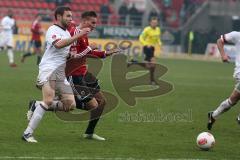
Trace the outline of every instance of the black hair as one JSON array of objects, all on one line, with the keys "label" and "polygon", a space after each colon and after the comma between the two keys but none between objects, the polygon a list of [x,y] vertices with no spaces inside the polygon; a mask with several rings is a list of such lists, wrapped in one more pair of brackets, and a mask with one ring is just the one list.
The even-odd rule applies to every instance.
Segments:
[{"label": "black hair", "polygon": [[71,11],[70,7],[64,6],[61,6],[57,7],[54,14],[55,18],[56,21],[57,19],[57,15],[59,15],[63,16],[64,12],[67,11]]},{"label": "black hair", "polygon": [[151,16],[150,22],[153,20],[157,20],[158,22],[158,17],[154,16],[152,18]]},{"label": "black hair", "polygon": [[95,11],[86,11],[81,14],[81,19],[85,19],[89,17],[92,17],[97,18],[97,15]]}]

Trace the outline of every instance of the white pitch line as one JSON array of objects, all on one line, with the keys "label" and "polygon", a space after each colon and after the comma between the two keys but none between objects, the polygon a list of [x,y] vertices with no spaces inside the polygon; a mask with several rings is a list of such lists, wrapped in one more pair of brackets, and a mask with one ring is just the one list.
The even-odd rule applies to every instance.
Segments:
[{"label": "white pitch line", "polygon": [[[92,157],[38,157],[22,156],[17,157],[11,156],[0,156],[0,159],[26,159],[30,160],[30,159],[47,160],[145,160],[143,159],[139,159],[128,157],[130,158],[108,158],[94,157],[96,158]],[[150,159],[153,160],[207,160],[205,159],[188,159],[183,158],[179,159]]]}]

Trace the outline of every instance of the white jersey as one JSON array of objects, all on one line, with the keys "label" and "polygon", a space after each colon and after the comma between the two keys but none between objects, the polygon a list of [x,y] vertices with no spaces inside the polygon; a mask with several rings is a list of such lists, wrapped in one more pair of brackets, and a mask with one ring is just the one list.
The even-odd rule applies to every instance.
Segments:
[{"label": "white jersey", "polygon": [[54,71],[55,70],[59,67],[65,65],[68,54],[69,54],[70,46],[67,46],[63,48],[59,49],[55,48],[53,44],[54,43],[57,41],[64,39],[70,38],[71,37],[70,33],[66,30],[56,25],[52,25],[47,31],[46,36],[46,49],[41,61],[41,62],[39,65],[39,70],[50,70]]},{"label": "white jersey", "polygon": [[12,18],[8,16],[6,16],[1,20],[1,24],[2,32],[4,32],[4,34],[12,35],[13,33],[13,27],[15,23],[15,20]]},{"label": "white jersey", "polygon": [[8,16],[6,16],[1,20],[0,29],[1,27],[0,38],[0,47],[6,46],[11,47],[13,47],[13,27],[15,23],[15,20],[12,18]]},{"label": "white jersey", "polygon": [[236,49],[235,67],[233,77],[239,79],[240,79],[240,32],[233,31],[233,32],[228,33],[223,36],[224,41],[226,42],[233,43]]},{"label": "white jersey", "polygon": [[54,45],[57,41],[64,39],[67,39],[71,37],[70,33],[59,26],[55,25],[53,25],[47,30],[46,37],[46,49],[41,61],[39,65],[39,72],[37,82],[37,86],[41,86],[46,82],[50,80],[63,81],[65,80],[65,72],[66,60],[69,53],[70,47],[71,46],[67,46],[63,48],[59,49],[55,48]]}]

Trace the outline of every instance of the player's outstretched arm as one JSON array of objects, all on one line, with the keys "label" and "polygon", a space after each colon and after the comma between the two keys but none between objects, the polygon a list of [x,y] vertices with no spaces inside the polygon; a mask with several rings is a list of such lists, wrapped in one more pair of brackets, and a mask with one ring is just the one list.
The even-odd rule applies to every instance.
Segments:
[{"label": "player's outstretched arm", "polygon": [[57,41],[54,45],[54,47],[60,49],[65,47],[68,46],[74,42],[79,38],[87,34],[91,31],[90,28],[83,28],[79,33],[75,35],[70,38],[66,39],[61,39],[63,40]]},{"label": "player's outstretched arm", "polygon": [[117,53],[120,53],[121,50],[119,49],[114,49],[106,51],[105,55],[106,53],[106,56],[110,56]]},{"label": "player's outstretched arm", "polygon": [[229,56],[225,53],[224,48],[224,42],[220,37],[217,41],[217,46],[221,56],[223,62],[229,62]]}]

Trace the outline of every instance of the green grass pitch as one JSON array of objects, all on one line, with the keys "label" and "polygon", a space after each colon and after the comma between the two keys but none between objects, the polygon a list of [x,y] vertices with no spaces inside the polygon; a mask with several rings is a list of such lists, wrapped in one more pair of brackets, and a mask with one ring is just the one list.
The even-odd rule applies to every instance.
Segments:
[{"label": "green grass pitch", "polygon": [[[215,136],[216,144],[212,150],[208,151],[201,151],[196,146],[196,137],[201,132],[206,131],[207,112],[217,107],[219,103],[230,95],[234,85],[234,81],[232,77],[233,68],[233,64],[225,64],[217,62],[165,59],[159,59],[158,62],[168,68],[168,72],[161,78],[173,84],[175,88],[170,93],[158,97],[150,98],[139,98],[135,107],[131,108],[124,103],[109,83],[110,79],[109,75],[111,58],[106,60],[99,76],[102,89],[110,92],[119,98],[119,103],[117,109],[102,118],[96,129],[96,133],[107,138],[107,141],[101,142],[83,139],[81,135],[84,133],[87,122],[65,122],[58,119],[54,113],[46,113],[39,127],[35,132],[35,136],[39,143],[37,144],[29,144],[22,141],[21,136],[27,124],[25,113],[26,113],[29,100],[33,98],[41,98],[41,92],[35,88],[35,82],[38,71],[35,62],[35,57],[31,57],[23,64],[20,63],[20,53],[17,53],[16,59],[18,63],[18,68],[9,68],[7,61],[7,56],[4,54],[0,54],[0,159],[101,159],[196,159],[240,159],[239,151],[240,139],[239,141],[240,129],[235,119],[239,111],[239,104],[218,119],[211,133]],[[183,119],[172,121],[165,120],[161,121],[154,120],[146,122],[123,119],[121,116],[127,113],[131,116],[141,113],[155,116],[164,115],[186,115]]]}]

